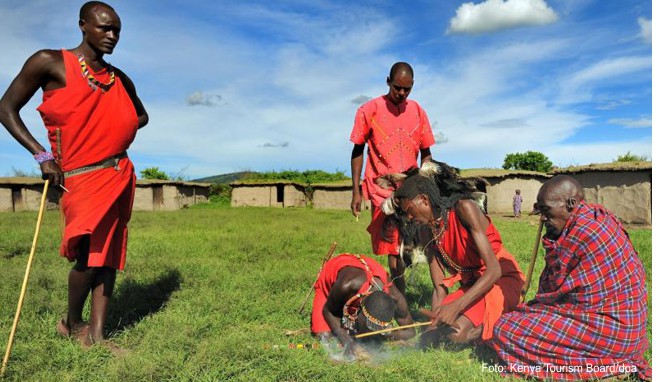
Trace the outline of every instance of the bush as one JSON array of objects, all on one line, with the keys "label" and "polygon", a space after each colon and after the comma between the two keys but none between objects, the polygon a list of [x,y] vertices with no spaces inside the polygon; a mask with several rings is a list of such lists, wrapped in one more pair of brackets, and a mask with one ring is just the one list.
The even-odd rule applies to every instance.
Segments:
[{"label": "bush", "polygon": [[150,179],[169,180],[169,178],[167,174],[159,169],[158,167],[150,167],[140,171],[140,173],[142,178],[145,179]]},{"label": "bush", "polygon": [[632,154],[629,150],[627,153],[619,156],[614,161],[615,163],[620,162],[630,162],[647,161],[648,159],[646,155],[641,156],[634,154]]},{"label": "bush", "polygon": [[524,153],[515,153],[506,155],[502,168],[505,169],[509,169],[533,171],[543,172],[545,173],[551,171],[553,167],[553,163],[549,160],[547,156],[542,153],[533,151],[528,151]]}]

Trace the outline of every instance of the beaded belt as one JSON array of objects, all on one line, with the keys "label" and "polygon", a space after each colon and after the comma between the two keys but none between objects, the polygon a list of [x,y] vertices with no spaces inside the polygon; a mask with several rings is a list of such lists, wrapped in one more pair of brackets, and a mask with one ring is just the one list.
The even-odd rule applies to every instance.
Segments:
[{"label": "beaded belt", "polygon": [[64,172],[64,176],[67,177],[78,175],[96,170],[114,167],[118,170],[120,170],[118,164],[120,160],[127,157],[127,153],[125,151],[121,153],[110,157],[96,163],[78,168],[68,171]]}]

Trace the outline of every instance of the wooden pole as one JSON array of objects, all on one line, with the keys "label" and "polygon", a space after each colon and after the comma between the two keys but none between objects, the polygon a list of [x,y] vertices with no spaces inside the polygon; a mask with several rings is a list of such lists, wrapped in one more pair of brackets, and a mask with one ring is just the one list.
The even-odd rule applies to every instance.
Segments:
[{"label": "wooden pole", "polygon": [[532,276],[539,246],[543,227],[543,222],[541,217],[539,222],[537,234],[535,242],[533,249],[532,256],[529,266],[527,274],[527,278],[523,288],[521,292],[520,303],[525,301],[526,294],[530,286]]},{"label": "wooden pole", "polygon": [[323,268],[327,261],[329,261],[333,254],[337,245],[337,242],[333,242],[328,252],[324,258],[320,268],[317,274],[317,276],[306,296],[305,300],[304,301],[299,309],[299,313],[302,313],[307,302],[314,288],[313,287],[316,282],[318,279]]},{"label": "wooden pole", "polygon": [[403,329],[417,327],[430,325],[433,322],[429,321],[428,322],[424,322],[406,325],[390,328],[376,331],[359,334],[355,336],[355,339],[371,336],[383,333],[395,331]]},{"label": "wooden pole", "polygon": [[34,236],[30,253],[28,260],[24,278],[19,298],[16,312],[12,328],[10,334],[5,354],[0,372],[0,377],[4,376],[11,351],[15,334],[18,324],[29,277],[32,263],[35,252],[39,234],[40,228],[45,207],[46,196],[49,184],[49,180],[46,180],[44,185],[38,217]]}]

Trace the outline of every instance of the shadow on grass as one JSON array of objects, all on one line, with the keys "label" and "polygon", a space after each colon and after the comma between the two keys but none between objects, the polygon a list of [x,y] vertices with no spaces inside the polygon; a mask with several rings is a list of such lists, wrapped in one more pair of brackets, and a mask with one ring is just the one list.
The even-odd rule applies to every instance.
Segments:
[{"label": "shadow on grass", "polygon": [[124,280],[118,287],[114,294],[110,303],[107,321],[107,326],[113,333],[122,331],[126,328],[132,326],[147,316],[162,310],[170,298],[171,294],[180,288],[181,280],[181,273],[176,269],[169,269],[153,281],[146,284],[129,279]]}]

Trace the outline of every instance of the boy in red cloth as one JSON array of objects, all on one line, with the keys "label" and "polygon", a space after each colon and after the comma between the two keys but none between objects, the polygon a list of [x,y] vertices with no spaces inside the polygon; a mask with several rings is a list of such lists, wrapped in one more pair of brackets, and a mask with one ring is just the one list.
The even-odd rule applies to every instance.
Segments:
[{"label": "boy in red cloth", "polygon": [[[391,275],[398,289],[405,295],[404,264],[399,255],[398,232],[393,224],[386,224],[384,215],[380,210],[380,205],[391,192],[376,185],[374,180],[383,175],[402,172],[417,167],[417,159],[420,153],[422,163],[432,157],[430,147],[435,141],[427,115],[417,102],[407,99],[415,82],[412,66],[404,62],[397,62],[392,66],[387,82],[389,89],[388,94],[373,99],[362,105],[357,111],[350,139],[354,144],[351,156],[352,190],[351,210],[354,215],[359,216],[363,198],[371,201],[372,221],[367,229],[371,236],[373,252],[378,255],[387,255]],[[360,183],[365,143],[368,147],[367,160],[361,193]]]},{"label": "boy in red cloth", "polygon": [[[90,1],[81,6],[79,25],[83,41],[75,48],[68,50],[40,50],[29,58],[0,101],[0,121],[17,141],[33,154],[41,169],[43,178],[48,179],[55,188],[65,184],[68,192],[63,195],[61,205],[66,222],[60,254],[76,262],[68,275],[68,314],[56,326],[61,335],[74,337],[87,346],[104,339],[104,329],[109,301],[115,284],[116,270],[124,268],[127,243],[127,224],[130,219],[136,179],[133,166],[126,152],[134,138],[137,130],[147,124],[148,116],[136,92],[132,82],[123,72],[104,61],[104,55],[112,53],[119,39],[121,20],[112,7],[100,1]],[[18,113],[40,87],[43,91],[43,102],[38,108],[47,129],[51,152],[47,151],[29,132]],[[82,320],[83,306],[91,292],[91,310],[89,324]]]}]

